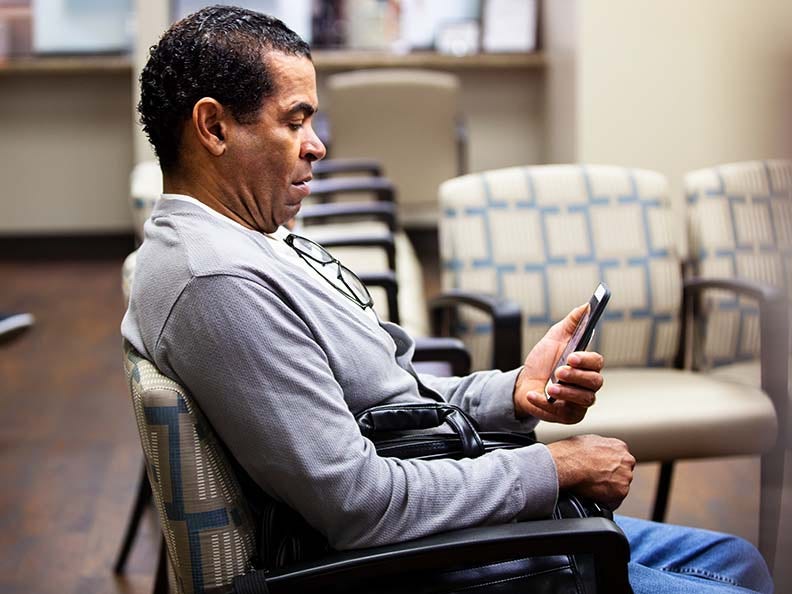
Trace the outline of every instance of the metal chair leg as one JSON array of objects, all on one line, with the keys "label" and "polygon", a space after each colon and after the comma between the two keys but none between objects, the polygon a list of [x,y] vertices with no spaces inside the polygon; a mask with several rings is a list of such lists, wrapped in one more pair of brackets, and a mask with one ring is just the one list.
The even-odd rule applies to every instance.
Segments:
[{"label": "metal chair leg", "polygon": [[157,568],[154,581],[152,594],[168,594],[169,590],[167,563],[167,555],[165,539],[161,538],[158,556]]},{"label": "metal chair leg", "polygon": [[669,495],[673,476],[674,462],[665,462],[661,464],[654,506],[652,513],[652,520],[658,522],[664,522],[667,510]]},{"label": "metal chair leg", "polygon": [[775,557],[778,535],[784,478],[785,447],[779,440],[774,449],[761,457],[760,508],[759,539],[758,547],[772,573],[774,569]]},{"label": "metal chair leg", "polygon": [[142,515],[146,508],[151,503],[152,493],[146,472],[145,461],[144,463],[139,481],[137,494],[120,549],[114,565],[114,572],[117,574],[122,574],[135,537],[137,533]]}]

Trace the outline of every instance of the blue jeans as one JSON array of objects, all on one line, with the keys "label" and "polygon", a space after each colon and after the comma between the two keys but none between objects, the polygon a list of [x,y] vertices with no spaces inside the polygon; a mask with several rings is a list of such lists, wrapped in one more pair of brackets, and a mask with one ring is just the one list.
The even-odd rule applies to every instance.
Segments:
[{"label": "blue jeans", "polygon": [[740,538],[717,532],[653,522],[616,515],[615,520],[625,533],[631,545],[631,560],[628,567],[630,582],[635,594],[744,594],[752,592],[773,593],[773,583],[764,560],[753,545]]}]

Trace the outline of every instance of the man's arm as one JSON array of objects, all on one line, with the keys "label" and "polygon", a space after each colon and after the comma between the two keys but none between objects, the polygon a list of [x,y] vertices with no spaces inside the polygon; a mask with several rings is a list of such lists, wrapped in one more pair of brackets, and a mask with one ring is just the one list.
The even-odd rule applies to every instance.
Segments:
[{"label": "man's arm", "polygon": [[269,494],[287,503],[329,539],[334,548],[364,547],[410,539],[446,530],[545,516],[551,512],[558,491],[555,465],[547,447],[540,445],[508,451],[500,451],[472,460],[402,460],[378,457],[371,442],[362,437],[324,353],[301,318],[279,296],[255,282],[234,277],[219,276],[195,279],[185,290],[173,310],[157,348],[158,358],[165,360],[191,392],[217,432],[248,473]]}]

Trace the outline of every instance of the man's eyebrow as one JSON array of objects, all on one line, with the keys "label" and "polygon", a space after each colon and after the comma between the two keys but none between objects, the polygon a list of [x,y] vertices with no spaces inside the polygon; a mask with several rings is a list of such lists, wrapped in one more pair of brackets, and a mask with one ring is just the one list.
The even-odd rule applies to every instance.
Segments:
[{"label": "man's eyebrow", "polygon": [[313,115],[317,111],[317,107],[306,102],[299,102],[293,106],[288,110],[287,115],[291,116],[292,115],[302,114],[306,117]]}]

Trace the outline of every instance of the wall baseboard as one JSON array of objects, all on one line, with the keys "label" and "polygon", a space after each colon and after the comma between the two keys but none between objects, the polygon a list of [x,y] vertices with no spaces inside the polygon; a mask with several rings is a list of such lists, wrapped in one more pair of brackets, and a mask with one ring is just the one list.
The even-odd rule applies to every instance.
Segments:
[{"label": "wall baseboard", "polygon": [[119,233],[51,234],[0,235],[0,261],[25,260],[121,260],[136,248],[133,232],[120,232]]}]

